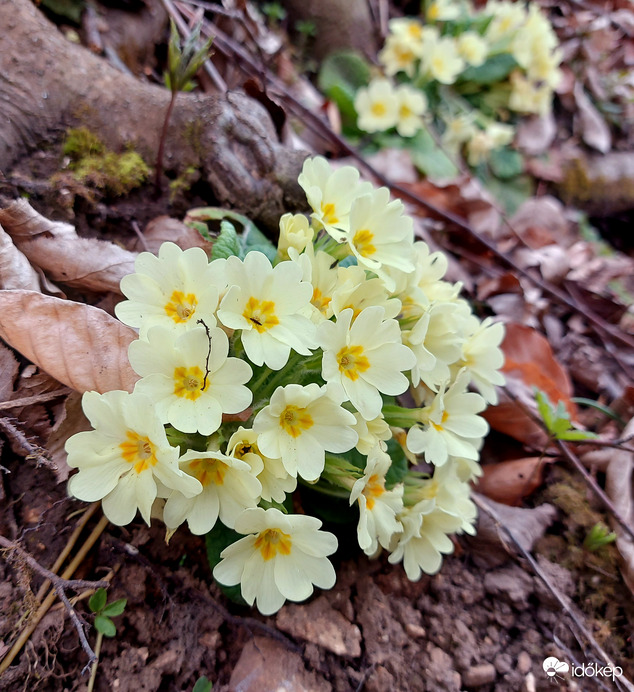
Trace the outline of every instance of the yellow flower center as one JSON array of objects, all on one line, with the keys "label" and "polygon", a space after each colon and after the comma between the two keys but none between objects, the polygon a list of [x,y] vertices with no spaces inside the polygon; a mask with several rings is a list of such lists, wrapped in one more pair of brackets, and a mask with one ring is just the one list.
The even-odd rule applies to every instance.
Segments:
[{"label": "yellow flower center", "polygon": [[211,484],[220,485],[224,484],[224,477],[228,469],[227,465],[221,461],[216,459],[202,458],[198,458],[189,462],[189,467],[192,473],[200,482],[203,488]]},{"label": "yellow flower center", "polygon": [[372,104],[370,111],[373,115],[377,117],[382,117],[386,114],[387,110],[386,105],[381,102],[376,102]]},{"label": "yellow flower center", "polygon": [[448,411],[444,411],[442,415],[441,422],[441,424],[437,424],[432,421],[431,420],[431,424],[437,431],[441,432],[445,429],[441,425],[445,424],[449,417]]},{"label": "yellow flower center", "polygon": [[413,62],[414,56],[411,50],[401,47],[396,47],[394,52],[398,63],[402,66],[406,67]]},{"label": "yellow flower center", "polygon": [[401,104],[399,111],[399,115],[401,119],[406,119],[412,116],[413,114],[411,109],[407,105],[403,104],[402,106]]},{"label": "yellow flower center", "polygon": [[370,230],[363,229],[356,232],[353,238],[353,243],[361,255],[365,257],[373,255],[376,251],[376,247],[372,242],[374,235]]},{"label": "yellow flower center", "polygon": [[267,529],[259,534],[254,544],[255,548],[261,551],[262,558],[266,561],[271,560],[278,552],[282,555],[288,555],[291,553],[292,543],[291,536],[277,529]]},{"label": "yellow flower center", "polygon": [[301,408],[295,405],[289,404],[285,408],[280,415],[280,425],[285,432],[295,438],[299,437],[303,432],[309,429],[314,425],[314,421],[305,408]]},{"label": "yellow flower center", "polygon": [[363,494],[366,498],[366,506],[368,510],[372,510],[375,504],[376,499],[380,497],[385,491],[384,482],[384,478],[376,474],[373,474],[368,481],[368,482],[363,491]]},{"label": "yellow flower center", "polygon": [[243,316],[252,323],[253,327],[258,333],[262,333],[279,324],[279,320],[275,313],[275,303],[272,301],[261,301],[253,297],[250,297],[244,309]]},{"label": "yellow flower center", "polygon": [[181,291],[175,291],[172,294],[169,301],[164,308],[167,315],[172,318],[175,323],[186,323],[195,313],[197,302],[195,294],[191,293],[186,295]]},{"label": "yellow flower center", "polygon": [[133,465],[134,471],[139,474],[151,466],[155,466],[158,461],[155,455],[156,448],[149,440],[148,438],[140,435],[134,431],[128,430],[126,436],[126,440],[119,445],[123,459]]},{"label": "yellow flower center", "polygon": [[432,71],[436,74],[442,73],[445,67],[445,62],[443,56],[437,55],[432,60]]},{"label": "yellow flower center", "polygon": [[351,380],[356,381],[360,374],[368,370],[370,366],[369,360],[363,353],[363,347],[358,346],[344,346],[337,355],[337,361],[339,365],[339,371]]},{"label": "yellow flower center", "polygon": [[408,27],[407,31],[412,38],[418,39],[422,37],[422,28],[419,24],[415,23],[411,23]]},{"label": "yellow flower center", "polygon": [[210,383],[209,377],[205,380],[205,374],[198,366],[188,367],[179,367],[175,368],[173,377],[174,381],[174,394],[180,397],[193,401],[197,400],[205,390],[209,387]]},{"label": "yellow flower center", "polygon": [[319,288],[314,288],[313,295],[311,301],[314,306],[323,314],[325,314],[330,303],[332,299],[331,297],[323,295]]},{"label": "yellow flower center", "polygon": [[439,3],[436,2],[431,5],[428,10],[427,14],[427,18],[431,21],[435,21],[439,18],[440,10]]},{"label": "yellow flower center", "polygon": [[338,224],[339,220],[336,214],[336,209],[334,203],[330,203],[324,204],[322,201],[321,205],[321,209],[323,216],[323,220],[327,223],[331,225]]}]

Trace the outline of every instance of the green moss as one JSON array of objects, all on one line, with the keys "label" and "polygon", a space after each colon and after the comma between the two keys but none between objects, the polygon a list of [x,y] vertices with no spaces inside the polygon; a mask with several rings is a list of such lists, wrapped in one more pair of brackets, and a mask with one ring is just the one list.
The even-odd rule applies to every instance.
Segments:
[{"label": "green moss", "polygon": [[69,168],[75,181],[85,187],[95,189],[106,195],[115,196],[125,195],[133,189],[142,185],[147,179],[150,173],[148,166],[137,152],[130,150],[119,154],[107,149],[97,136],[85,128],[77,128],[69,131],[63,147],[63,153],[71,158]]},{"label": "green moss", "polygon": [[170,200],[170,203],[174,203],[179,196],[189,191],[192,185],[200,179],[200,172],[198,168],[194,166],[188,166],[182,174],[170,182],[169,186],[170,190],[169,196]]}]

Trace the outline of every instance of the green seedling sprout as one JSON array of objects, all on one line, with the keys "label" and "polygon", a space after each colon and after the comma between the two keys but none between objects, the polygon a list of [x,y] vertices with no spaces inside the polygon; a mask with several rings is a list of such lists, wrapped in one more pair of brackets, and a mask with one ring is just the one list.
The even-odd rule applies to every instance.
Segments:
[{"label": "green seedling sprout", "polygon": [[592,439],[596,438],[596,434],[591,432],[577,429],[573,426],[570,420],[570,416],[564,405],[563,401],[559,401],[555,408],[546,393],[536,388],[535,389],[535,397],[539,413],[549,433],[553,439],[565,441],[574,441]]},{"label": "green seedling sprout", "polygon": [[590,530],[586,536],[583,543],[584,548],[590,552],[594,552],[598,550],[602,547],[615,541],[617,537],[614,532],[609,532],[609,529],[601,523],[596,523]]},{"label": "green seedling sprout", "polygon": [[193,687],[192,692],[211,692],[213,687],[212,682],[205,676],[201,676],[196,682]]},{"label": "green seedling sprout", "polygon": [[97,632],[97,636],[95,648],[95,653],[96,659],[93,666],[87,688],[87,692],[92,692],[96,678],[96,676],[102,642],[104,636],[112,638],[116,635],[116,627],[111,618],[122,614],[127,603],[127,599],[119,599],[107,604],[107,593],[105,588],[98,588],[91,597],[88,604],[91,611],[95,614],[94,625]]},{"label": "green seedling sprout", "polygon": [[155,178],[155,187],[158,193],[161,188],[161,178],[163,167],[164,148],[167,135],[167,130],[177,96],[180,91],[190,91],[194,86],[193,79],[200,68],[208,58],[212,39],[208,39],[201,47],[197,48],[200,38],[202,23],[197,23],[182,46],[177,28],[173,20],[171,20],[171,32],[168,50],[168,63],[164,78],[167,87],[171,92],[171,97],[166,113],[159,143],[157,158]]}]

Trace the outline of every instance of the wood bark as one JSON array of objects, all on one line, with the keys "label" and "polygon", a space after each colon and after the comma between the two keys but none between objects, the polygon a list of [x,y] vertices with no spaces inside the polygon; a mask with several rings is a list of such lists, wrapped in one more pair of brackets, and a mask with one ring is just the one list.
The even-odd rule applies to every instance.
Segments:
[{"label": "wood bark", "polygon": [[[152,165],[155,161],[159,137],[170,96],[169,91],[122,73],[86,49],[71,43],[27,0],[0,0],[0,128],[0,170],[6,172],[19,157],[48,141],[60,139],[69,127],[86,126],[97,134],[110,147],[120,151],[130,145]],[[165,170],[180,171],[191,165],[200,168],[220,203],[235,207],[267,226],[274,227],[281,213],[291,207],[303,207],[306,203],[296,180],[306,153],[288,149],[279,142],[270,118],[261,105],[238,91],[221,96],[179,94],[169,128],[165,152]]]}]

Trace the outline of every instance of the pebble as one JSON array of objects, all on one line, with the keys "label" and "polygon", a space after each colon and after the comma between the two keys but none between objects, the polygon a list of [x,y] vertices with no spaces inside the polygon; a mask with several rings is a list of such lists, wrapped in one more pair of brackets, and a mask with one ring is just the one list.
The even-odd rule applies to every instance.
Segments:
[{"label": "pebble", "polygon": [[494,661],[494,665],[497,672],[502,675],[509,672],[512,669],[513,661],[512,657],[508,654],[504,653],[500,653],[495,657]]},{"label": "pebble", "polygon": [[530,656],[526,651],[521,651],[518,656],[517,663],[517,669],[520,674],[525,675],[531,670],[532,662]]},{"label": "pebble", "polygon": [[463,673],[462,678],[463,685],[466,687],[479,687],[494,682],[497,674],[494,664],[486,663],[471,667]]},{"label": "pebble", "polygon": [[405,627],[405,631],[412,637],[417,638],[424,638],[426,635],[426,630],[419,625],[411,623],[407,623]]}]

